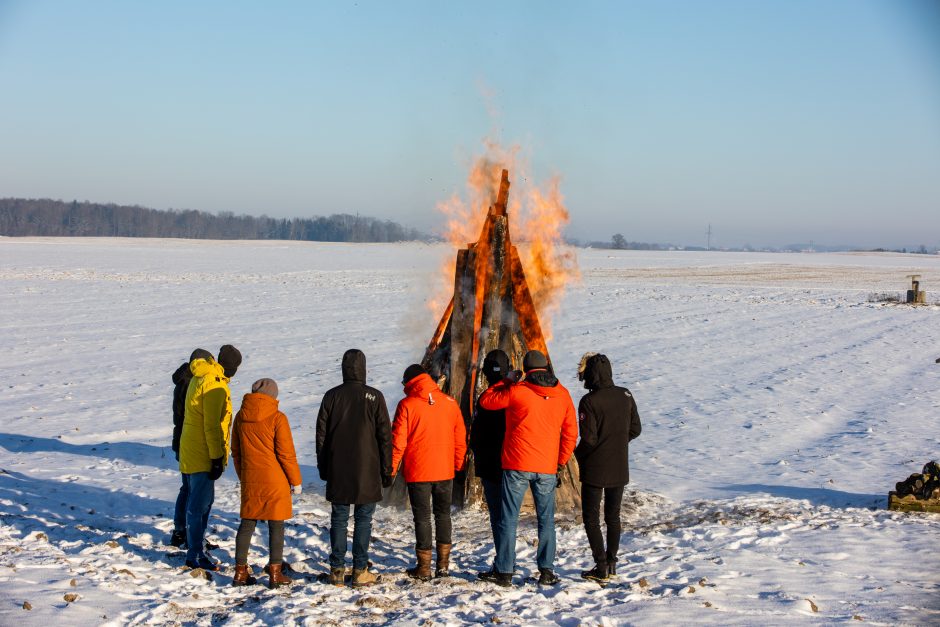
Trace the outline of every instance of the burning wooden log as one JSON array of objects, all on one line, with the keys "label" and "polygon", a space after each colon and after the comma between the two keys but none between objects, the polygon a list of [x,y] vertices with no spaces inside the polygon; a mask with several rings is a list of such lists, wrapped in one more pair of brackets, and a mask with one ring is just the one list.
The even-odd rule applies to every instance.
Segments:
[{"label": "burning wooden log", "polygon": [[[510,184],[508,171],[504,169],[496,198],[490,207],[478,241],[458,251],[453,296],[430,340],[422,364],[444,391],[458,401],[469,433],[476,399],[486,389],[486,381],[481,372],[484,356],[492,350],[501,349],[509,355],[514,367],[521,368],[523,357],[528,350],[538,350],[550,358],[537,314],[517,250],[510,240],[507,207]],[[573,458],[562,474],[562,483],[556,494],[556,509],[580,511],[580,487],[577,465]],[[472,454],[465,470],[454,481],[454,503],[460,507],[482,501],[482,487],[475,475]],[[386,497],[386,502],[404,504],[407,500],[404,482],[400,475]],[[527,494],[527,502],[531,503],[531,496]]]}]

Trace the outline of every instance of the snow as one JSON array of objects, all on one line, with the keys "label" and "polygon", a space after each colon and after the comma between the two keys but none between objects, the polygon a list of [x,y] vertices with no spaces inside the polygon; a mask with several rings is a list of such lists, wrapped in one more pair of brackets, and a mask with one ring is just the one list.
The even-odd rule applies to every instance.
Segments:
[{"label": "snow", "polygon": [[[410,513],[381,507],[376,515],[372,557],[385,582],[364,591],[317,584],[328,552],[329,507],[315,469],[314,424],[321,395],[340,380],[338,361],[346,348],[360,347],[368,356],[370,383],[383,391],[392,409],[401,396],[400,373],[420,357],[438,316],[423,304],[430,290],[437,290],[445,246],[106,239],[0,238],[0,375],[0,624],[331,624],[372,623],[641,624],[940,623],[940,515],[886,512],[887,491],[940,453],[937,419],[940,407],[940,305],[913,307],[868,302],[868,294],[906,290],[907,274],[919,273],[932,304],[940,287],[940,256],[887,254],[798,254],[578,251],[582,280],[571,286],[553,320],[550,348],[561,381],[580,398],[574,369],[582,352],[599,349],[611,356],[617,381],[633,390],[645,431],[631,446],[631,482],[622,508],[625,524],[617,582],[602,589],[577,577],[591,562],[583,530],[573,515],[559,515],[558,588],[540,589],[531,581],[508,590],[475,581],[475,570],[487,568],[493,551],[485,512],[470,509],[455,514],[454,578],[415,584],[402,574],[412,556],[413,530]],[[287,529],[285,557],[306,581],[289,589],[231,588],[231,568],[209,581],[189,576],[179,552],[167,545],[179,476],[171,450],[170,374],[196,346],[214,351],[229,341],[241,349],[245,360],[231,387],[236,405],[253,380],[266,376],[278,380],[282,408],[290,418],[306,484]],[[238,485],[230,469],[219,482],[209,535],[222,546],[214,554],[231,566],[238,518]],[[522,577],[535,571],[534,521],[525,518],[520,528],[519,563]],[[257,570],[267,562],[262,524],[250,557]]]}]

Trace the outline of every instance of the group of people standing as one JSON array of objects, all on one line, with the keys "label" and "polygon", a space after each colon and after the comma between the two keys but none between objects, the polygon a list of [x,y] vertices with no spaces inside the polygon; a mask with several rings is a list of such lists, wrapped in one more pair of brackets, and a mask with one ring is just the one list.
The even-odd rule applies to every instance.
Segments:
[{"label": "group of people standing", "polygon": [[[603,583],[615,572],[620,535],[620,504],[628,478],[628,442],[640,434],[640,418],[629,390],[613,385],[611,364],[605,355],[589,353],[582,358],[578,375],[588,390],[576,413],[569,391],[558,381],[546,356],[537,350],[526,353],[522,371],[513,370],[509,355],[496,349],[485,356],[482,371],[489,385],[476,402],[469,438],[458,403],[440,390],[436,381],[418,363],[406,367],[402,379],[404,394],[391,421],[382,392],[366,384],[366,356],[354,348],[342,355],[342,384],[324,394],[316,422],[316,464],[331,506],[329,583],[346,585],[349,517],[353,517],[351,585],[358,587],[376,583],[380,577],[370,570],[369,549],[375,508],[400,471],[406,486],[415,525],[415,565],[406,574],[418,580],[449,576],[452,538],[451,509],[454,477],[466,467],[468,440],[487,505],[496,552],[492,567],[478,575],[481,580],[512,586],[519,514],[527,490],[531,489],[538,522],[538,582],[542,585],[558,584],[554,563],[556,545],[554,521],[555,493],[563,469],[574,454],[580,467],[583,522],[596,565],[581,576]],[[292,581],[283,571],[283,521],[291,517],[291,492],[301,494],[303,484],[287,418],[278,409],[276,381],[256,380],[233,419],[228,383],[242,361],[237,349],[227,344],[220,349],[218,359],[198,348],[174,375],[174,448],[183,474],[171,543],[186,547],[186,565],[216,571],[220,566],[207,554],[206,525],[214,496],[214,481],[222,475],[230,453],[241,485],[241,521],[236,538],[235,586],[256,583],[247,564],[250,540],[258,520],[268,521],[270,559],[266,570],[271,588]],[[606,541],[600,529],[600,506],[603,499]]]}]

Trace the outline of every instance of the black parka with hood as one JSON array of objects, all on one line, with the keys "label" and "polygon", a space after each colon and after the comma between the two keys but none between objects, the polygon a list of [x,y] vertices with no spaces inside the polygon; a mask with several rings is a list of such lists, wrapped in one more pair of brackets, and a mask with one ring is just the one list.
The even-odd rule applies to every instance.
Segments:
[{"label": "black parka with hood", "polygon": [[[476,476],[489,481],[500,482],[502,477],[502,467],[501,458],[506,426],[505,409],[490,410],[480,407],[477,402],[470,433],[470,446],[473,452]],[[483,363],[483,373],[490,387],[509,375],[511,364],[508,356],[504,351],[496,349],[488,353]]]},{"label": "black parka with hood", "polygon": [[173,402],[173,424],[172,449],[178,460],[179,456],[180,440],[183,427],[185,408],[185,400],[189,384],[193,377],[190,367],[190,362],[188,361],[181,364],[177,370],[172,374],[172,381],[174,385]]},{"label": "black parka with hood", "polygon": [[382,500],[382,478],[391,474],[391,426],[386,403],[381,391],[366,385],[366,357],[360,350],[352,349],[345,353],[342,360],[343,384],[328,391],[323,398],[317,420],[316,439],[317,465],[321,479],[326,480],[326,499],[332,503],[353,504],[377,503]]},{"label": "black parka with hood", "polygon": [[641,434],[641,423],[634,398],[628,389],[613,385],[611,364],[605,355],[597,354],[588,359],[584,373],[584,385],[590,392],[581,399],[579,406],[579,425],[581,439],[574,452],[579,464],[581,483],[601,488],[625,486],[629,482],[628,443]]}]

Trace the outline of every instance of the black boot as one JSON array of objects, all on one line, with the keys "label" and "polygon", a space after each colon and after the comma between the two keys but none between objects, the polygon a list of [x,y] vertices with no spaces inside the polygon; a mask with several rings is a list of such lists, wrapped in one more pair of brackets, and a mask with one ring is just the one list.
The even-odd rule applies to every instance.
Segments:
[{"label": "black boot", "polygon": [[549,585],[553,586],[558,584],[560,580],[556,574],[550,569],[544,568],[540,568],[539,571],[540,575],[538,579],[538,585]]},{"label": "black boot", "polygon": [[483,581],[493,583],[503,587],[512,587],[512,573],[501,573],[495,570],[495,568],[488,572],[483,572],[478,574],[478,578]]},{"label": "black boot", "polygon": [[606,565],[596,565],[595,567],[589,570],[580,572],[583,579],[594,581],[601,583],[605,583],[609,581],[608,569]]},{"label": "black boot", "polygon": [[183,547],[186,543],[186,530],[173,530],[170,540],[170,545],[179,548]]}]

